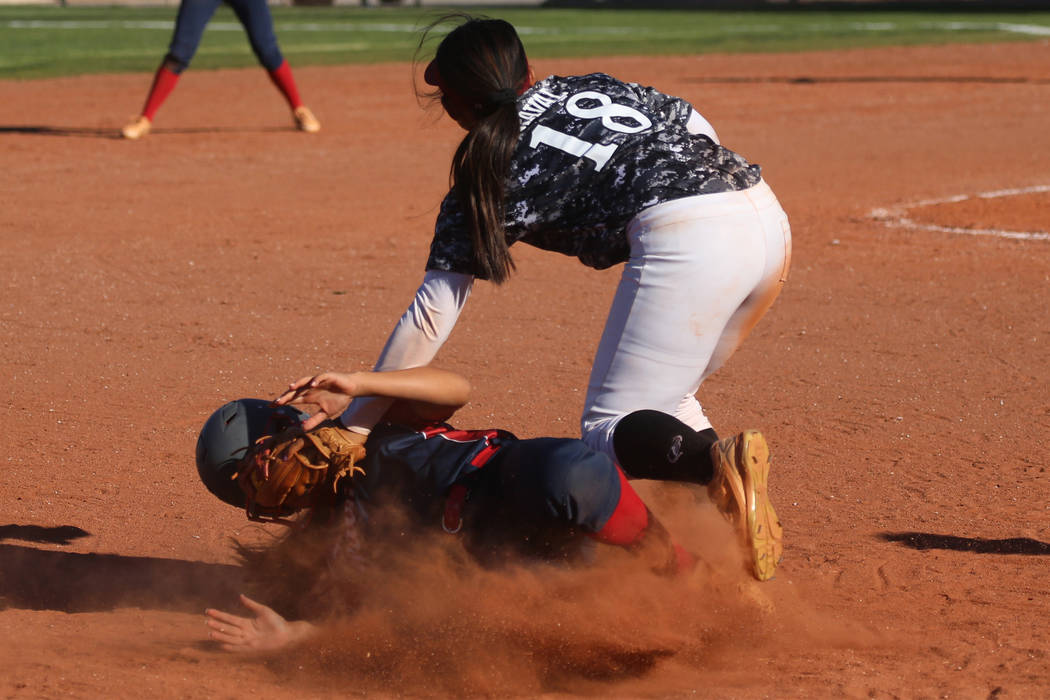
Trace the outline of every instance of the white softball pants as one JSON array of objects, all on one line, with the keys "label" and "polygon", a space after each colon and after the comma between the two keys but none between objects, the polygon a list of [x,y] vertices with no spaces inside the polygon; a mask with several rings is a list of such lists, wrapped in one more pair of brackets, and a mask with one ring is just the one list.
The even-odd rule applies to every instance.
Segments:
[{"label": "white softball pants", "polygon": [[712,427],[695,396],[702,382],[724,364],[776,299],[787,277],[791,253],[791,239],[788,219],[769,186],[762,182],[746,191],[701,195],[656,205],[639,213],[627,227],[632,251],[616,291],[592,369],[581,424],[584,442],[614,458],[612,436],[619,419],[633,411],[652,408],[675,416],[696,430]]}]

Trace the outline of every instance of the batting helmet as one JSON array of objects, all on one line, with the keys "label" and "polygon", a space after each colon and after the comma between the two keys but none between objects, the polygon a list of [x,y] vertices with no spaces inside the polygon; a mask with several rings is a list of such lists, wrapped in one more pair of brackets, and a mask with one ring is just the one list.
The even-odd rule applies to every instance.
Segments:
[{"label": "batting helmet", "polygon": [[236,479],[241,460],[249,448],[262,436],[271,435],[306,419],[309,415],[289,406],[275,406],[268,400],[248,398],[229,402],[213,413],[205,423],[199,435],[196,447],[196,462],[199,476],[209,491],[224,502],[242,508],[246,507],[246,498]]}]

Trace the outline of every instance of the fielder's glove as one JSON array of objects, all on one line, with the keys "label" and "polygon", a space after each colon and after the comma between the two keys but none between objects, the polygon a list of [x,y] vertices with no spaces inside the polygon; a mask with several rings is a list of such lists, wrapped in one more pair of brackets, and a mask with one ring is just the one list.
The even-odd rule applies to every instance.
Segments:
[{"label": "fielder's glove", "polygon": [[317,505],[319,499],[336,493],[340,480],[365,471],[356,464],[365,458],[364,436],[349,431],[335,421],[327,421],[307,432],[296,426],[274,435],[261,437],[249,450],[238,472],[238,483],[245,494],[248,517],[254,520],[278,520],[301,509]]}]

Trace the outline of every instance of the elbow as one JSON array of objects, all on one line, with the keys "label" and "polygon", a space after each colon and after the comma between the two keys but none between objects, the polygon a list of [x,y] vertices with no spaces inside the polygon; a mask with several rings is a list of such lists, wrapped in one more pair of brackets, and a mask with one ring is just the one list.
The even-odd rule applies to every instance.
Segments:
[{"label": "elbow", "polygon": [[451,395],[457,407],[461,407],[465,405],[469,402],[472,391],[472,387],[469,380],[458,374]]}]

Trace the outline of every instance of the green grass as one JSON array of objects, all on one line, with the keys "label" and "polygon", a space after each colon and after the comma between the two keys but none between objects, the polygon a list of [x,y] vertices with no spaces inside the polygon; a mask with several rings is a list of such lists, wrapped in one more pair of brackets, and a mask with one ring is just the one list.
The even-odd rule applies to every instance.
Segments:
[{"label": "green grass", "polygon": [[[507,19],[518,27],[528,51],[536,57],[643,54],[696,54],[710,52],[751,52],[823,50],[853,47],[971,42],[1046,40],[1050,35],[1050,12],[1006,13],[863,12],[765,11],[761,12],[650,11],[477,8],[471,11]],[[0,6],[0,79],[23,79],[106,72],[152,72],[165,52],[172,30],[176,8]],[[419,28],[438,15],[434,9],[335,7],[319,8],[273,7],[275,24],[283,52],[296,66],[411,60],[419,38]],[[223,5],[208,26],[193,65],[195,70],[255,65],[245,34],[231,11]]]}]

